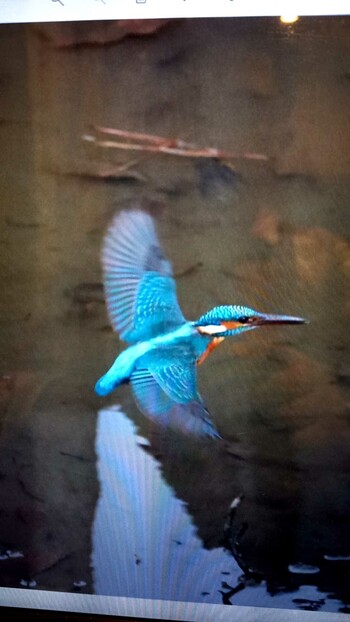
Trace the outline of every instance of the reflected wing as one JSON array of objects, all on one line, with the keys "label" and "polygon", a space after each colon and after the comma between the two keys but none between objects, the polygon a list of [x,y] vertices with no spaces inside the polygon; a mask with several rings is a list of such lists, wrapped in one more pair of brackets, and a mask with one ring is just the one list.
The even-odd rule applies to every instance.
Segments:
[{"label": "reflected wing", "polygon": [[210,419],[210,415],[205,407],[197,390],[195,358],[184,348],[175,347],[154,351],[147,354],[139,359],[137,368],[131,376],[131,381],[134,397],[139,408],[145,415],[166,427],[176,428],[187,434],[221,438]]},{"label": "reflected wing", "polygon": [[175,281],[172,277],[172,266],[166,259],[160,246],[152,217],[147,213],[137,210],[123,211],[115,217],[105,237],[102,255],[105,294],[109,316],[113,327],[125,341],[132,342],[148,339],[178,327],[185,321],[177,301]]}]

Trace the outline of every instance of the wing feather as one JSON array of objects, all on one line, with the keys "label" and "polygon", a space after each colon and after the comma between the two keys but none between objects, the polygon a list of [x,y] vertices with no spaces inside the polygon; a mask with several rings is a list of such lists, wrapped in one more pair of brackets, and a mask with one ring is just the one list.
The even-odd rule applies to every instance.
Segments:
[{"label": "wing feather", "polygon": [[129,342],[145,340],[173,329],[186,322],[177,301],[175,281],[172,276],[171,265],[164,255],[158,239],[153,219],[150,215],[140,210],[121,211],[115,218],[106,233],[102,254],[104,285],[108,312],[113,328],[120,333],[120,337]]},{"label": "wing feather", "polygon": [[136,369],[131,376],[131,383],[135,400],[140,410],[148,417],[162,425],[180,430],[184,433],[216,438],[220,437],[197,390],[195,360],[191,353],[184,348],[173,347],[151,352],[140,358]]}]

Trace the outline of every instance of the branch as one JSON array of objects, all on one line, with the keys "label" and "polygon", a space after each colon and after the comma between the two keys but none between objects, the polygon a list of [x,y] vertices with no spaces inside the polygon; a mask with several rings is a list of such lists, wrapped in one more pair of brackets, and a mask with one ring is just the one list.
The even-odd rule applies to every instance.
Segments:
[{"label": "branch", "polygon": [[126,142],[110,140],[100,140],[92,135],[84,135],[82,139],[94,143],[94,145],[102,148],[139,151],[153,153],[159,153],[183,157],[202,158],[212,158],[224,160],[240,159],[266,161],[269,158],[264,154],[244,152],[242,153],[235,153],[211,147],[200,147],[194,144],[185,142],[181,139],[171,138],[166,138],[154,135],[118,129],[99,126],[94,126],[93,129],[98,133],[108,136],[116,136],[126,140]]}]

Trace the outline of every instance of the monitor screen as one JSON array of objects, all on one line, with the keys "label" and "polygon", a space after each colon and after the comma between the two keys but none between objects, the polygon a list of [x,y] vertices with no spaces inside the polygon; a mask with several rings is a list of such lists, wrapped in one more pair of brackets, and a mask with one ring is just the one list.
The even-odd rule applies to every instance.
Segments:
[{"label": "monitor screen", "polygon": [[112,0],[95,0],[84,8],[71,0],[13,2],[0,9],[1,172],[0,483],[0,607],[36,610],[113,615],[132,619],[219,620],[346,620],[350,609],[350,374],[348,353],[350,251],[349,46],[350,20],[339,4],[318,16],[311,10],[245,10],[231,2],[206,9],[188,1],[166,11],[147,0],[116,11]]}]

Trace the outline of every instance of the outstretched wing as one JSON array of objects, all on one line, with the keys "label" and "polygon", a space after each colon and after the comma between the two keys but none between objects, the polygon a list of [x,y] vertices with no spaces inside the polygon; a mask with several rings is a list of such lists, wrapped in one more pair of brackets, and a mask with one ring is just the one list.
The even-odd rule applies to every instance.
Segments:
[{"label": "outstretched wing", "polygon": [[175,346],[150,352],[139,359],[137,366],[131,377],[131,383],[136,403],[143,414],[162,425],[180,430],[184,433],[219,438],[221,438],[212,422],[209,414],[197,390],[195,357],[188,348]]},{"label": "outstretched wing", "polygon": [[149,214],[139,210],[123,211],[115,217],[106,234],[102,254],[104,285],[108,312],[113,328],[120,333],[120,337],[129,343],[148,339],[173,329],[185,322],[177,300],[175,282],[173,278],[171,265],[164,255],[158,239],[153,219]]}]

